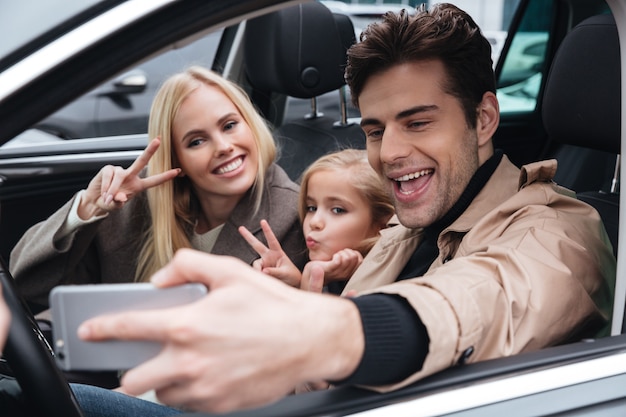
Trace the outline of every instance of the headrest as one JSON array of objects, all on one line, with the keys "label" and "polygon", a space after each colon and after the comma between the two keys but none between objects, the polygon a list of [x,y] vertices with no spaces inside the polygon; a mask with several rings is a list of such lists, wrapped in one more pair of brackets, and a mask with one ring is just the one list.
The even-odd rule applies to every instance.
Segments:
[{"label": "headrest", "polygon": [[340,88],[345,84],[344,73],[346,62],[346,51],[356,40],[352,22],[347,16],[333,13],[321,3],[312,2],[298,5],[252,19],[247,23],[244,40],[244,57],[247,77],[254,88],[264,91],[273,91],[299,98],[311,98]]},{"label": "headrest", "polygon": [[607,14],[591,17],[581,22],[566,35],[556,54],[548,76],[544,94],[542,112],[544,125],[549,136],[561,143],[615,153],[620,153],[620,128],[621,98],[620,55],[617,29],[613,17]]}]

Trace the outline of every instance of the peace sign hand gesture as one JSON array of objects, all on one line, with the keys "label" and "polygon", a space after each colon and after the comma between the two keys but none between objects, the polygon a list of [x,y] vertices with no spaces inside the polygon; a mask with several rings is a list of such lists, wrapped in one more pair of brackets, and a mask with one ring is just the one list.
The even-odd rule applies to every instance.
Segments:
[{"label": "peace sign hand gesture", "polygon": [[268,247],[256,238],[248,229],[243,226],[239,226],[239,232],[250,245],[262,258],[255,260],[252,266],[256,269],[274,277],[294,287],[300,287],[301,275],[300,271],[283,250],[278,240],[272,231],[270,226],[266,220],[261,220],[260,224],[268,243]]},{"label": "peace sign hand gesture", "polygon": [[145,167],[160,145],[160,139],[155,138],[148,145],[143,152],[133,163],[129,168],[125,169],[119,166],[105,165],[91,181],[82,197],[78,210],[79,217],[85,220],[123,207],[125,203],[139,193],[149,188],[159,185],[176,177],[180,172],[179,168],[171,169],[165,172],[144,178],[140,177],[140,173]]}]

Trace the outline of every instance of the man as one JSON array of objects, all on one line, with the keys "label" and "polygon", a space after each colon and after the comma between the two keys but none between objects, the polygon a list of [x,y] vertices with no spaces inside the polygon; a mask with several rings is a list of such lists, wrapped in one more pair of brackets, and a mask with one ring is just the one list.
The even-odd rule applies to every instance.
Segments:
[{"label": "man", "polygon": [[121,388],[132,395],[155,389],[161,402],[192,409],[222,411],[256,406],[278,399],[300,383],[328,381],[334,384],[359,384],[382,390],[394,389],[455,364],[504,356],[578,339],[598,331],[608,320],[615,260],[597,212],[551,181],[557,167],[554,161],[540,162],[518,169],[502,153],[494,151],[492,137],[500,122],[489,44],[469,15],[453,6],[441,4],[428,11],[422,5],[414,16],[404,12],[386,15],[382,23],[371,25],[349,52],[346,79],[361,113],[370,163],[386,179],[401,225],[388,228],[347,285],[346,293],[359,295],[353,298],[314,294],[291,289],[233,259],[182,251],[152,279],[157,286],[168,286],[188,282],[204,282],[210,289],[209,296],[195,304],[168,311],[133,313],[92,320],[81,327],[81,337],[92,340],[111,338],[159,340],[165,345],[160,356],[126,373]]}]

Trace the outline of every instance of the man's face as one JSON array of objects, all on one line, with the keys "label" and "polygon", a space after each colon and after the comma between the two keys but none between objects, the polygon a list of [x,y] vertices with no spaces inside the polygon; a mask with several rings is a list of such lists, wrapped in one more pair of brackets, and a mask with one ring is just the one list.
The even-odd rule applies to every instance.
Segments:
[{"label": "man's face", "polygon": [[367,81],[359,98],[359,105],[362,117],[362,127],[366,135],[369,163],[386,179],[400,222],[408,228],[426,227],[442,217],[456,202],[479,166],[479,142],[476,131],[468,126],[459,100],[443,91],[445,72],[443,64],[438,59],[400,64],[370,77]]}]

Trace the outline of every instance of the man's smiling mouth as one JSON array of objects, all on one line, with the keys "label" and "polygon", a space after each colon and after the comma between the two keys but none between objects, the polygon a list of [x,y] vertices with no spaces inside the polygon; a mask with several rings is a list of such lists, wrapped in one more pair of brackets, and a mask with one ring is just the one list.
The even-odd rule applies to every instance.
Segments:
[{"label": "man's smiling mouth", "polygon": [[434,169],[425,169],[412,173],[406,174],[402,176],[393,179],[396,183],[398,191],[403,194],[407,195],[411,194],[420,188],[426,182],[426,178],[434,173]]}]

